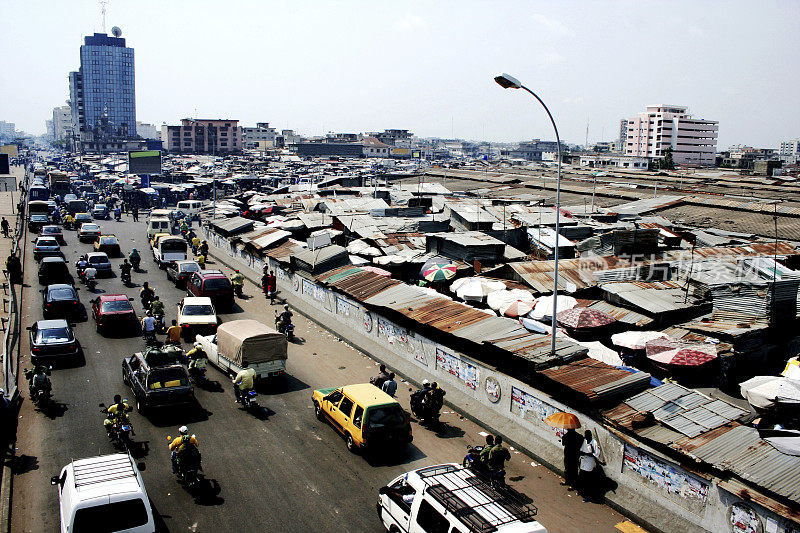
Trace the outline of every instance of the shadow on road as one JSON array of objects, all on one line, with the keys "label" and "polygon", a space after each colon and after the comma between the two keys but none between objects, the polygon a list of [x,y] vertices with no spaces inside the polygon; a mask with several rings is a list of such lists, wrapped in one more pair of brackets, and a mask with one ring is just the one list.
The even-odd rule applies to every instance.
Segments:
[{"label": "shadow on road", "polygon": [[257,390],[260,394],[267,395],[273,395],[293,392],[310,389],[309,385],[297,378],[289,374],[285,374],[280,378],[273,381],[269,381],[265,383],[261,382],[257,385]]},{"label": "shadow on road", "polygon": [[15,456],[11,461],[10,467],[14,475],[21,475],[39,469],[39,462],[37,457],[23,454],[24,455]]},{"label": "shadow on road", "polygon": [[442,422],[436,429],[435,433],[436,437],[443,439],[447,439],[463,437],[465,434],[464,430],[456,426],[452,426],[446,423]]},{"label": "shadow on road", "polygon": [[226,501],[220,496],[221,488],[218,482],[214,479],[207,478],[203,477],[197,487],[189,491],[194,498],[196,504],[206,506],[216,506],[221,505]]},{"label": "shadow on road", "polygon": [[155,427],[175,427],[206,421],[212,413],[208,411],[198,404],[194,407],[180,408],[173,408],[169,407],[159,410],[153,410],[145,416]]},{"label": "shadow on road", "polygon": [[365,459],[370,466],[397,466],[411,463],[427,457],[418,447],[412,444],[408,444],[406,449],[394,454],[374,455],[376,454],[366,454]]},{"label": "shadow on road", "polygon": [[39,411],[50,419],[54,420],[63,416],[67,412],[68,408],[67,404],[59,402],[53,401],[43,407],[38,408]]},{"label": "shadow on road", "polygon": [[165,519],[170,519],[173,517],[171,515],[167,515],[160,513],[151,498],[150,503],[153,514],[155,529],[155,533],[169,533],[170,530],[165,521]]}]

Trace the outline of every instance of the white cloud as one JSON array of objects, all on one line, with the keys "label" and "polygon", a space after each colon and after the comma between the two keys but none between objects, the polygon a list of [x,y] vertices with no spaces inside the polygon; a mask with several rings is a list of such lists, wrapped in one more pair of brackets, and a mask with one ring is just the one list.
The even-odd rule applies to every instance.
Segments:
[{"label": "white cloud", "polygon": [[541,26],[546,30],[554,34],[573,37],[575,36],[575,32],[570,28],[558,20],[539,14],[533,14],[531,17],[533,21]]},{"label": "white cloud", "polygon": [[395,29],[403,31],[412,31],[427,26],[427,21],[421,17],[407,12],[405,15],[397,19],[394,24]]}]

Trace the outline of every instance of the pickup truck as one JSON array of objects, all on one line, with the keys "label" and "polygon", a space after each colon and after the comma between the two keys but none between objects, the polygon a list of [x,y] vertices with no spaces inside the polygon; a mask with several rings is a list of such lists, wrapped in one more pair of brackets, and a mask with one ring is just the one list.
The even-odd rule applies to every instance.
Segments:
[{"label": "pickup truck", "polygon": [[167,265],[187,259],[187,243],[183,238],[175,236],[163,236],[154,241],[152,250],[155,262],[161,268],[166,268]]},{"label": "pickup truck", "polygon": [[200,343],[207,356],[210,363],[232,376],[246,368],[254,368],[258,381],[281,376],[285,372],[287,355],[287,341],[284,335],[255,320],[246,319],[225,322],[218,327],[216,334],[207,336],[197,335],[195,340]]}]

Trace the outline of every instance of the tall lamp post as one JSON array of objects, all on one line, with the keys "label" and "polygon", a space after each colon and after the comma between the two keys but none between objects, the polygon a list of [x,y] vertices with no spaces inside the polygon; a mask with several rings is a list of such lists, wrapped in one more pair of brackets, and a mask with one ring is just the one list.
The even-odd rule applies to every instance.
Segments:
[{"label": "tall lamp post", "polygon": [[554,270],[553,301],[551,339],[551,355],[555,356],[556,346],[556,335],[557,323],[556,319],[557,309],[558,283],[559,240],[560,220],[560,202],[561,180],[561,158],[560,139],[556,124],[551,113],[541,98],[515,78],[508,74],[504,73],[493,78],[500,86],[506,89],[523,89],[535,98],[542,106],[545,110],[553,126],[557,142],[557,171],[556,204],[555,242],[554,251]]}]

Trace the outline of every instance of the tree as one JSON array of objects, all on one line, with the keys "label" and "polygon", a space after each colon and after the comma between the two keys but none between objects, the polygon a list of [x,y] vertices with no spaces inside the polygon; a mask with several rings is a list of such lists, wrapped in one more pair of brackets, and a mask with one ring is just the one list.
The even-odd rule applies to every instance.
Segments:
[{"label": "tree", "polygon": [[672,154],[673,152],[672,147],[667,147],[664,151],[664,156],[661,162],[660,168],[668,170],[674,170],[674,163]]}]

